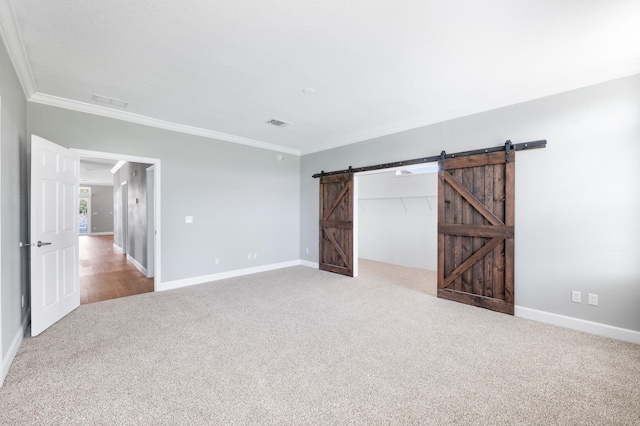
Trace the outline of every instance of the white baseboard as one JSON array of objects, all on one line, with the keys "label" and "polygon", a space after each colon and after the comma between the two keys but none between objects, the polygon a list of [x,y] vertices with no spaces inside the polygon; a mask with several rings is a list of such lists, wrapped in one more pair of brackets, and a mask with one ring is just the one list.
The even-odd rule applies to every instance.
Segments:
[{"label": "white baseboard", "polygon": [[113,243],[113,247],[114,251],[115,251],[120,254],[123,254],[123,251],[122,247],[118,246],[117,244]]},{"label": "white baseboard", "polygon": [[138,262],[138,261],[128,254],[126,256],[127,260],[143,274],[146,276],[147,276],[147,269]]},{"label": "white baseboard", "polygon": [[28,321],[30,317],[30,308],[26,313],[26,314],[19,329],[16,333],[9,347],[6,357],[2,359],[2,374],[0,382],[0,386],[1,388],[8,373],[11,365],[19,349],[22,342],[27,329]]},{"label": "white baseboard", "polygon": [[317,262],[313,262],[305,260],[300,260],[300,264],[303,266],[310,267],[310,268],[319,269],[319,265]]},{"label": "white baseboard", "polygon": [[519,306],[515,306],[514,312],[515,316],[541,322],[576,330],[611,338],[637,344],[640,344],[640,332],[634,330],[621,328],[609,325],[556,314]]},{"label": "white baseboard", "polygon": [[114,232],[92,232],[87,235],[93,236],[110,235],[114,235]]},{"label": "white baseboard", "polygon": [[301,265],[302,260],[296,260],[254,267],[224,272],[203,276],[194,277],[190,278],[159,283],[155,290],[160,291],[170,290],[224,279],[247,275],[274,270]]}]

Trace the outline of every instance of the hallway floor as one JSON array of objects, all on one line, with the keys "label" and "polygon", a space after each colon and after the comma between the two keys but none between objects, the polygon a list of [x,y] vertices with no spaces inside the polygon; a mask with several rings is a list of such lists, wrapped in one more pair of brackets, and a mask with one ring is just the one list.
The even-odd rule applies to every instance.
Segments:
[{"label": "hallway floor", "polygon": [[141,273],[126,259],[126,255],[117,253],[113,247],[113,235],[103,235],[101,236],[80,236],[80,280],[81,304],[91,303],[106,300],[154,291],[154,278],[147,278]]}]

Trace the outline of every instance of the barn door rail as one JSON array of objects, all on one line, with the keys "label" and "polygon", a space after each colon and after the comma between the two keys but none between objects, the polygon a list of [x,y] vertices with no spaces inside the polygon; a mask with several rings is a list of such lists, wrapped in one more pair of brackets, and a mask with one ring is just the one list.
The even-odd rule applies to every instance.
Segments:
[{"label": "barn door rail", "polygon": [[493,152],[506,151],[508,159],[511,150],[519,151],[546,147],[547,141],[543,139],[529,142],[525,142],[516,144],[512,144],[510,140],[506,141],[505,145],[499,146],[447,154],[443,151],[438,155],[402,161],[381,164],[354,168],[350,166],[346,169],[328,172],[322,171],[311,176],[314,178],[319,178],[323,176],[328,176],[346,173],[354,173],[398,167],[441,161],[445,159],[454,158]]}]

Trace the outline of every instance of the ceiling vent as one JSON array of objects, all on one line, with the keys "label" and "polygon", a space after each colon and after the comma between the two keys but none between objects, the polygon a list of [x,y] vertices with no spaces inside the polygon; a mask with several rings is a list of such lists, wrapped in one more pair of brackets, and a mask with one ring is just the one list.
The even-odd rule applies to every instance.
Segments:
[{"label": "ceiling vent", "polygon": [[268,124],[270,124],[279,127],[284,127],[289,125],[291,124],[284,121],[275,119],[271,119],[265,122]]}]

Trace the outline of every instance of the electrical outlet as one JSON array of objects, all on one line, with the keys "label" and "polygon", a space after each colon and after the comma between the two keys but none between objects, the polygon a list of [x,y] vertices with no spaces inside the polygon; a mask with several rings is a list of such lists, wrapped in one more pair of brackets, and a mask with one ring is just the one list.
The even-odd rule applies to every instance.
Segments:
[{"label": "electrical outlet", "polygon": [[193,223],[193,216],[185,216],[185,223],[189,224]]},{"label": "electrical outlet", "polygon": [[253,253],[253,259],[257,259],[257,253]]},{"label": "electrical outlet", "polygon": [[588,296],[588,303],[589,305],[598,306],[598,295],[596,294],[589,293]]},{"label": "electrical outlet", "polygon": [[571,294],[571,298],[572,302],[579,303],[581,303],[581,292],[577,291],[572,291]]},{"label": "electrical outlet", "polygon": [[251,260],[252,259],[252,255],[250,252],[248,255],[248,260]]},{"label": "electrical outlet", "polygon": [[215,260],[215,264],[218,265],[219,263],[219,258],[216,257]]},{"label": "electrical outlet", "polygon": [[306,254],[309,254],[309,248],[306,248]]}]

